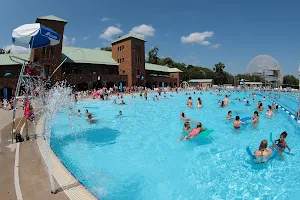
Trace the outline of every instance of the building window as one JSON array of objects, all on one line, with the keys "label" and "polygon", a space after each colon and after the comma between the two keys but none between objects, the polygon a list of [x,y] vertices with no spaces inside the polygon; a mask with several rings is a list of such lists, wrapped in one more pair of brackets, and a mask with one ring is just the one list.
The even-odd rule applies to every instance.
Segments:
[{"label": "building window", "polygon": [[124,58],[122,58],[122,62],[124,62]]},{"label": "building window", "polygon": [[174,78],[174,75],[172,75],[172,78]]},{"label": "building window", "polygon": [[137,69],[137,75],[140,75],[140,71],[141,70]]},{"label": "building window", "polygon": [[120,47],[117,48],[119,52],[120,48]]},{"label": "building window", "polygon": [[125,70],[123,70],[122,73],[122,75],[125,75]]}]

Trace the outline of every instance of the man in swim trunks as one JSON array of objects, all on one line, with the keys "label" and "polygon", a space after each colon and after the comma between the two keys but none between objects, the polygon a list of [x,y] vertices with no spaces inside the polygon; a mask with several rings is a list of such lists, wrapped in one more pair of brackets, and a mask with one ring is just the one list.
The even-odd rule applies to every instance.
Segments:
[{"label": "man in swim trunks", "polygon": [[236,129],[240,129],[240,125],[242,124],[246,124],[246,122],[244,122],[240,121],[240,117],[238,116],[236,116],[236,120],[233,122],[235,130]]},{"label": "man in swim trunks", "polygon": [[224,102],[224,106],[225,106],[230,102],[228,98],[228,95],[225,95],[225,97],[223,101]]}]

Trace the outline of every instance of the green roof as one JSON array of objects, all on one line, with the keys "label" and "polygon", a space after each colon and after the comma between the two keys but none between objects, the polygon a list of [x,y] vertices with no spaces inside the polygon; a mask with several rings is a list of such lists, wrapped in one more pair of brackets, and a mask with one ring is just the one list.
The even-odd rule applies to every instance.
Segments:
[{"label": "green roof", "polygon": [[147,41],[143,39],[144,38],[138,37],[138,36],[131,33],[129,33],[125,35],[120,37],[114,41],[113,40],[112,44],[125,39],[129,38],[133,38],[144,41],[145,42]]},{"label": "green roof", "polygon": [[112,52],[108,51],[99,50],[93,49],[80,48],[72,47],[63,47],[62,50],[62,60],[63,60],[67,57],[68,57],[66,61],[68,63],[88,63],[97,64],[114,65],[118,65],[118,64],[112,57]]},{"label": "green roof", "polygon": [[159,65],[147,63],[145,63],[145,68],[146,70],[157,71],[172,73],[175,72],[182,72],[182,71],[176,68],[170,68],[166,66]]},{"label": "green roof", "polygon": [[58,21],[67,23],[67,21],[56,16],[52,15],[50,15],[46,16],[38,17],[37,19],[49,20],[54,21]]},{"label": "green roof", "polygon": [[28,61],[30,56],[30,54],[0,54],[0,65],[18,65],[23,64],[24,61]]}]

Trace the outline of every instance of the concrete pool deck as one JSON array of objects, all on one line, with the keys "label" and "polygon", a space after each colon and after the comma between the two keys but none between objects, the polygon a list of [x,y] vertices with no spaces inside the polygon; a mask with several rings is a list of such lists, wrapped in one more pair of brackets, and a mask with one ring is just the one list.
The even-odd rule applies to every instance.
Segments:
[{"label": "concrete pool deck", "polygon": [[[29,123],[29,132],[30,140],[15,144],[17,143],[11,144],[12,111],[0,110],[0,164],[1,168],[0,175],[0,193],[1,199],[10,200],[34,200],[47,199],[51,200],[57,199],[61,200],[74,199],[96,199],[93,195],[86,190],[71,174],[60,162],[53,152],[51,150],[51,157],[54,179],[56,187],[58,190],[58,194],[51,194],[50,189],[50,184],[46,167],[39,149],[39,144],[45,143],[45,141],[41,135],[36,135],[35,131],[38,126],[34,127],[32,123]],[[16,122],[18,123],[23,114],[23,109],[17,109],[17,117]],[[17,132],[19,132],[24,123],[23,121],[18,128]],[[23,133],[24,138],[25,133]]]}]

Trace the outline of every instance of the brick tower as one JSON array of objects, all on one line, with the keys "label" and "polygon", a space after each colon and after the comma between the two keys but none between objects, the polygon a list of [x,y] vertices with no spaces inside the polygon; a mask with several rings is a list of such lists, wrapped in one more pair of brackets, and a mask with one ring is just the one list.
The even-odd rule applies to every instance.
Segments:
[{"label": "brick tower", "polygon": [[119,75],[127,75],[127,84],[125,83],[126,86],[145,86],[146,81],[145,78],[146,74],[145,69],[145,40],[136,36],[132,34],[128,34],[119,38],[112,43],[112,56],[115,61],[119,63]]},{"label": "brick tower", "polygon": [[[67,21],[55,16],[51,15],[47,16],[37,18],[36,23],[39,23],[57,32],[61,36],[60,43],[57,45],[53,46],[49,46],[32,50],[30,61],[33,62],[39,61],[39,62],[45,69],[47,75],[51,75],[56,68],[61,62],[62,45],[64,30],[64,28],[67,23]],[[54,82],[61,79],[61,69],[60,69],[56,71],[56,73],[52,76],[51,80]]]}]

